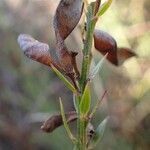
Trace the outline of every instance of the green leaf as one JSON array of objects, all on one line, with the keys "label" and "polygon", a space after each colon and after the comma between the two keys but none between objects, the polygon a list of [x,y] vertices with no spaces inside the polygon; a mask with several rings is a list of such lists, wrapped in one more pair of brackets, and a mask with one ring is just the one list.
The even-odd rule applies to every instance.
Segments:
[{"label": "green leaf", "polygon": [[99,62],[94,68],[89,75],[89,78],[90,80],[94,78],[96,75],[101,69],[103,65],[104,61],[105,61],[108,54],[108,52]]},{"label": "green leaf", "polygon": [[90,109],[91,102],[91,98],[90,87],[89,82],[88,82],[85,88],[81,99],[80,106],[80,112],[82,116],[86,116],[88,113]]},{"label": "green leaf", "polygon": [[60,106],[61,112],[63,123],[69,137],[72,141],[74,144],[76,141],[76,139],[71,132],[71,131],[67,123],[67,118],[66,120],[64,109],[61,98],[59,98]]},{"label": "green leaf", "polygon": [[89,146],[89,149],[93,149],[98,143],[99,142],[102,140],[106,127],[108,121],[108,117],[106,117],[99,125],[96,130],[95,133],[95,134],[92,139]]},{"label": "green leaf", "polygon": [[97,14],[98,17],[103,15],[107,10],[110,6],[113,0],[108,0],[102,4]]},{"label": "green leaf", "polygon": [[78,113],[78,112],[79,108],[78,110],[79,106],[79,99],[77,95],[75,94],[73,94],[73,101],[74,107],[77,113]]},{"label": "green leaf", "polygon": [[57,71],[57,67],[56,69],[52,64],[51,66],[53,70],[57,75],[64,83],[68,88],[69,89],[74,93],[77,93],[77,90],[75,88],[65,76],[58,70]]}]

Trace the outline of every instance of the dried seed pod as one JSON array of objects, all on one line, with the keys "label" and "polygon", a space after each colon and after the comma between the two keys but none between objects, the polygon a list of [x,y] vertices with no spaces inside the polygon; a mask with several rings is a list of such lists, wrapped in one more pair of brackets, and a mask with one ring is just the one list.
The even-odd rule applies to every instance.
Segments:
[{"label": "dried seed pod", "polygon": [[57,41],[61,40],[59,39],[65,40],[67,37],[72,31],[76,26],[78,23],[80,19],[82,12],[83,8],[82,10],[82,0],[61,0],[57,8],[54,19],[54,27]]},{"label": "dried seed pod", "polygon": [[58,58],[58,61],[61,66],[62,70],[67,74],[73,73],[73,67],[72,60],[73,58],[71,52],[68,51],[64,43],[65,42],[59,42],[58,44],[57,42],[56,49],[56,54]]},{"label": "dried seed pod", "polygon": [[75,80],[73,69],[74,69],[73,62],[74,57],[71,52],[68,51],[64,44],[64,42],[58,43],[55,50],[56,54],[53,53],[49,51],[49,47],[47,44],[43,43],[42,43],[36,40],[29,35],[25,34],[20,34],[18,38],[18,42],[25,55],[29,58],[30,58],[41,63],[51,67],[51,63],[52,64],[60,71],[63,71],[72,81],[75,87],[77,88],[77,86]]},{"label": "dried seed pod", "polygon": [[20,34],[18,38],[18,42],[20,46],[20,47],[23,51],[26,56],[34,60],[46,65],[50,66],[52,62],[52,59],[49,52],[49,46],[47,44],[43,43],[42,43],[36,40],[29,35],[25,34],[21,34],[21,36]]},{"label": "dried seed pod", "polygon": [[[51,117],[46,121],[44,123],[41,127],[42,130],[46,132],[51,132],[60,126],[63,125],[62,116],[60,115],[54,115]],[[66,113],[66,118],[68,123],[75,121],[77,119],[77,115],[75,111],[71,111],[71,112]]]},{"label": "dried seed pod", "polygon": [[63,40],[62,42],[58,42],[56,46],[56,47],[57,63],[60,64],[60,67],[63,72],[70,78],[74,85],[76,89],[78,89],[77,85],[75,80],[76,80],[79,74],[76,64],[76,58],[75,58],[77,54],[75,52],[69,51],[68,50],[65,45]]},{"label": "dried seed pod", "polygon": [[95,30],[94,33],[94,43],[95,47],[98,51],[104,55],[107,53],[108,53],[107,58],[112,64],[117,65],[118,65],[117,52],[117,44],[115,40],[112,36],[105,32],[100,30]]},{"label": "dried seed pod", "polygon": [[45,65],[50,66],[51,66],[52,63],[56,68],[60,69],[60,67],[59,63],[56,64],[50,54],[49,47],[47,44],[39,42],[29,35],[25,34],[20,34],[18,38],[18,43],[26,56],[31,59],[39,62]]},{"label": "dried seed pod", "polygon": [[119,47],[117,52],[119,63],[122,63],[126,60],[132,57],[138,56],[131,50],[131,49],[123,47],[120,48]]}]

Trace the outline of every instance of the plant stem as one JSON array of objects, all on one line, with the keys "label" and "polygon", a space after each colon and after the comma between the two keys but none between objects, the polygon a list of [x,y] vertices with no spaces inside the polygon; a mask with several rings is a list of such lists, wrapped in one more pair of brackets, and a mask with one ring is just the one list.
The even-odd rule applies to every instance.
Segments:
[{"label": "plant stem", "polygon": [[[93,34],[96,22],[95,20],[92,20],[93,16],[93,12],[91,4],[88,8],[87,16],[87,25],[86,38],[84,43],[83,54],[83,60],[82,65],[81,76],[79,84],[80,84],[81,96],[83,93],[86,85],[87,79],[87,75],[88,75],[91,62],[91,53],[93,38]],[[78,134],[79,150],[86,150],[87,138],[86,130],[88,122],[87,118],[80,115],[80,110],[78,110],[79,115],[78,120]],[[79,105],[80,105],[80,99],[79,101]],[[79,106],[77,107],[79,108]]]},{"label": "plant stem", "polygon": [[85,85],[86,85],[87,75],[89,71],[91,59],[91,53],[93,38],[93,34],[96,22],[92,20],[89,22],[89,24],[87,30],[86,38],[85,41],[83,51],[83,57],[82,68],[80,82],[81,92],[83,93]]},{"label": "plant stem", "polygon": [[81,143],[80,136],[80,106],[79,108],[80,104],[80,98],[81,100],[80,96],[77,96],[77,100],[76,98],[77,102],[77,104],[78,108],[77,106],[78,111],[78,115],[77,124],[77,128],[78,138],[77,136],[78,142],[77,141],[78,146],[77,144],[78,150],[80,150],[82,145]]},{"label": "plant stem", "polygon": [[87,120],[84,118],[80,118],[80,134],[81,138],[80,136],[81,140],[81,144],[82,148],[81,150],[86,150],[87,137],[86,130],[87,124]]}]

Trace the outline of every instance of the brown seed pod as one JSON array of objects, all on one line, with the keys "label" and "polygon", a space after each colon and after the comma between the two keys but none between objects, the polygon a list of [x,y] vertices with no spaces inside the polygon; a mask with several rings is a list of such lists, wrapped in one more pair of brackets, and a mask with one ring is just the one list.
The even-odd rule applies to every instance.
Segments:
[{"label": "brown seed pod", "polygon": [[21,36],[20,34],[18,38],[18,42],[20,46],[20,47],[23,51],[26,56],[34,60],[46,65],[50,66],[52,62],[52,59],[49,52],[49,46],[47,44],[43,43],[42,43],[36,40],[29,35],[25,34],[21,34]]},{"label": "brown seed pod", "polygon": [[108,53],[107,58],[112,64],[117,65],[118,65],[117,52],[117,44],[115,40],[112,36],[105,32],[100,30],[95,30],[94,33],[94,45],[97,50],[102,54],[105,55],[107,53]]},{"label": "brown seed pod", "polygon": [[122,63],[126,60],[132,57],[138,56],[131,50],[131,49],[123,47],[122,47],[118,48],[117,54],[118,56],[119,63]]},{"label": "brown seed pod", "polygon": [[71,52],[68,51],[64,43],[65,42],[59,42],[58,44],[57,42],[56,49],[56,54],[58,58],[58,62],[60,65],[63,71],[67,74],[69,74],[73,72],[73,67],[72,60],[73,58]]},{"label": "brown seed pod", "polygon": [[[62,117],[59,113],[58,115],[54,115],[44,122],[44,123],[41,127],[42,130],[46,132],[51,132],[60,126],[63,125]],[[77,119],[77,115],[75,111],[71,111],[71,112],[66,113],[66,119],[68,123],[75,121]]]},{"label": "brown seed pod", "polygon": [[39,42],[29,35],[25,34],[20,34],[18,38],[18,42],[20,46],[20,47],[23,51],[26,56],[31,59],[39,62],[48,66],[52,66],[50,65],[52,64],[56,67],[60,66],[53,61],[49,51],[49,46],[47,44]]},{"label": "brown seed pod", "polygon": [[83,9],[82,7],[83,3],[82,5],[82,0],[61,0],[57,8],[54,19],[54,27],[57,41],[61,40],[65,40],[67,37],[72,31],[76,26],[78,23],[82,14]]}]

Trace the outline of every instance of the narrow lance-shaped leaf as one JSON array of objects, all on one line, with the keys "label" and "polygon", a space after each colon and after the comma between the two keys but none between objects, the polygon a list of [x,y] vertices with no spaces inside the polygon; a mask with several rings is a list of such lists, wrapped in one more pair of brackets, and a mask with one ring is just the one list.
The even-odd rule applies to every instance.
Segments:
[{"label": "narrow lance-shaped leaf", "polygon": [[76,96],[76,94],[73,94],[73,101],[74,107],[77,113],[78,113],[78,104],[79,102]]},{"label": "narrow lance-shaped leaf", "polygon": [[57,67],[56,69],[53,65],[51,66],[54,71],[58,76],[64,83],[66,86],[66,88],[67,86],[69,90],[70,89],[73,93],[77,93],[77,91],[74,86],[70,83],[71,82],[67,80],[69,79],[65,78],[65,77],[58,69],[57,71]]},{"label": "narrow lance-shaped leaf", "polygon": [[110,6],[113,0],[108,0],[102,4],[97,14],[98,17],[103,15],[107,10]]},{"label": "narrow lance-shaped leaf", "polygon": [[91,99],[90,86],[89,82],[88,82],[85,88],[81,99],[80,106],[80,110],[81,116],[87,116],[88,113],[90,109],[91,101]]},{"label": "narrow lance-shaped leaf", "polygon": [[95,134],[91,140],[89,147],[89,149],[93,149],[98,143],[99,142],[102,140],[106,127],[108,121],[108,117],[106,118],[100,123],[95,132]]},{"label": "narrow lance-shaped leaf", "polygon": [[108,52],[98,63],[93,69],[89,75],[89,79],[92,80],[100,70],[101,69],[106,58],[108,54]]},{"label": "narrow lance-shaped leaf", "polygon": [[70,139],[71,139],[73,143],[77,141],[76,140],[72,133],[71,132],[71,131],[67,123],[67,118],[66,120],[64,109],[61,98],[59,99],[60,105],[61,113],[64,126]]}]

